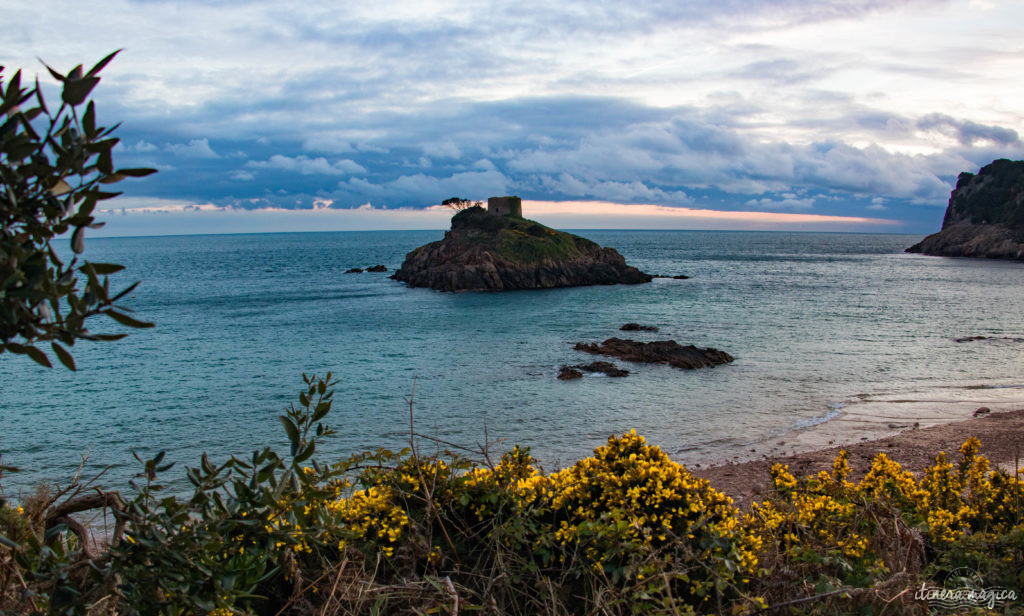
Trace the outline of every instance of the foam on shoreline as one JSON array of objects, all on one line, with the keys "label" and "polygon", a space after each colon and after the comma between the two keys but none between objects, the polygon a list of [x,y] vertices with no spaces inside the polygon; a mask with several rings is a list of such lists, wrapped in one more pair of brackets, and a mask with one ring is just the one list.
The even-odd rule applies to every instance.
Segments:
[{"label": "foam on shoreline", "polygon": [[972,384],[974,385],[923,387],[919,389],[856,395],[851,400],[830,404],[822,415],[798,420],[788,429],[744,446],[735,446],[708,460],[711,466],[722,464],[794,455],[868,441],[874,441],[906,431],[972,419],[979,408],[986,407],[992,412],[1009,411],[1024,408],[1024,384]]}]

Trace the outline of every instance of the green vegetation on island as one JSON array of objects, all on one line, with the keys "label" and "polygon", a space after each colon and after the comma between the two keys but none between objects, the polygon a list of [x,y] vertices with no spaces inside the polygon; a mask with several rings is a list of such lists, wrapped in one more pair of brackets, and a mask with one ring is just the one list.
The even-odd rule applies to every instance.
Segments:
[{"label": "green vegetation on island", "polygon": [[452,217],[452,229],[476,229],[484,232],[469,235],[469,241],[494,251],[495,255],[517,263],[530,264],[542,263],[546,260],[580,259],[586,252],[599,248],[597,244],[585,238],[550,228],[532,220],[513,216],[495,216],[480,207],[476,206],[461,211]]}]

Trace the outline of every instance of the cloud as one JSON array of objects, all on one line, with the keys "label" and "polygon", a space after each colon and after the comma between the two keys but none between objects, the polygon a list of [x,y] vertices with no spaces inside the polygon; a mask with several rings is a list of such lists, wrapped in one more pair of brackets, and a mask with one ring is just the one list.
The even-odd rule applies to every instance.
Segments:
[{"label": "cloud", "polygon": [[744,79],[760,80],[780,84],[797,84],[819,79],[827,75],[828,71],[822,68],[816,68],[812,66],[813,63],[806,60],[799,61],[788,58],[775,58],[775,59],[755,61],[733,71],[728,75]]},{"label": "cloud", "polygon": [[[1017,27],[1024,16],[1020,3],[986,3],[986,12],[939,0],[724,0],[712,3],[666,3],[661,0],[491,3],[307,4],[292,12],[269,0],[239,3],[112,0],[103,16],[71,0],[54,0],[42,24],[30,5],[8,7],[4,17],[20,34],[0,52],[9,66],[37,66],[36,55],[59,68],[102,56],[110,39],[127,49],[106,70],[95,96],[103,118],[123,120],[117,165],[158,167],[162,173],[124,186],[127,193],[245,208],[310,208],[320,198],[336,209],[373,202],[421,208],[453,194],[475,198],[512,192],[536,200],[587,199],[678,205],[704,203],[739,211],[760,207],[842,215],[878,206],[922,222],[944,205],[954,178],[997,157],[1023,157],[1020,80],[1005,79],[1024,70]],[[66,46],[45,48],[51,30],[79,32]]]},{"label": "cloud", "polygon": [[302,144],[302,149],[308,151],[312,151],[336,154],[346,154],[356,151],[345,137],[326,133],[316,133],[305,138]]},{"label": "cloud", "polygon": [[986,125],[967,120],[960,120],[947,115],[934,113],[924,116],[917,123],[918,128],[925,130],[932,130],[955,138],[963,145],[972,146],[979,141],[988,141],[1000,145],[1019,145],[1021,142],[1018,134],[1015,130],[998,126]]},{"label": "cloud", "polygon": [[509,194],[510,180],[498,171],[471,171],[455,173],[446,177],[429,176],[423,173],[403,175],[393,180],[377,184],[362,178],[352,178],[339,184],[337,188],[340,193],[349,197],[346,201],[350,203],[356,200],[372,199],[377,202],[402,205],[412,202],[418,205],[436,204],[453,195],[471,199],[485,199],[489,196]]},{"label": "cloud", "polygon": [[186,144],[176,143],[170,143],[165,146],[165,150],[172,153],[177,156],[192,158],[209,159],[213,159],[220,158],[218,154],[212,149],[207,138],[193,139]]},{"label": "cloud", "polygon": [[463,156],[462,150],[450,139],[438,143],[429,143],[423,146],[422,150],[425,155],[433,157],[439,157],[457,159]]},{"label": "cloud", "polygon": [[682,191],[667,191],[655,188],[651,188],[639,181],[625,182],[603,181],[582,181],[567,173],[562,173],[556,179],[545,175],[540,178],[541,184],[555,194],[571,197],[593,197],[627,203],[645,201],[657,201],[676,205],[688,203],[692,200]]},{"label": "cloud", "polygon": [[875,197],[867,207],[868,210],[877,211],[884,211],[889,209],[886,207],[884,198],[880,197]]},{"label": "cloud", "polygon": [[310,158],[303,155],[292,157],[276,154],[266,161],[249,161],[246,166],[257,169],[274,169],[295,172],[305,175],[339,175],[362,174],[367,173],[367,169],[350,159],[344,159],[329,161],[323,157]]},{"label": "cloud", "polygon": [[151,143],[144,141],[140,140],[132,146],[125,146],[126,149],[132,151],[142,153],[153,152],[158,150],[157,146]]},{"label": "cloud", "polygon": [[748,207],[762,209],[767,211],[784,210],[808,210],[814,208],[815,198],[809,198],[799,199],[794,197],[790,197],[777,200],[765,197],[767,198],[755,199],[748,200],[744,205]]}]

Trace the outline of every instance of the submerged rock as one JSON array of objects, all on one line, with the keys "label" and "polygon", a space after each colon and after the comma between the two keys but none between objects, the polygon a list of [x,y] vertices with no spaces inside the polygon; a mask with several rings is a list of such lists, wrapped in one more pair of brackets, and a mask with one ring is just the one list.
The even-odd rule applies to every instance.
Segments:
[{"label": "submerged rock", "polygon": [[659,328],[655,326],[649,326],[631,322],[623,325],[620,328],[621,331],[644,331],[655,332],[659,331]]},{"label": "submerged rock", "polygon": [[512,290],[614,284],[634,284],[650,282],[652,277],[626,264],[624,258],[614,249],[604,248],[587,239],[552,229],[528,219],[491,213],[479,207],[471,207],[453,216],[451,230],[445,233],[444,239],[423,246],[409,253],[401,267],[391,278],[404,282],[410,287],[427,287],[444,291],[481,290]]},{"label": "submerged rock", "polygon": [[629,371],[618,367],[613,363],[605,361],[595,361],[588,364],[571,366],[567,365],[561,366],[557,379],[562,380],[570,380],[582,378],[583,372],[602,373],[610,377],[624,377],[629,375]]},{"label": "submerged rock", "polygon": [[376,273],[383,272],[387,272],[387,267],[383,265],[374,265],[374,266],[367,268],[366,271]]},{"label": "submerged rock", "polygon": [[560,380],[572,380],[584,377],[581,371],[568,365],[563,365],[560,369],[559,373],[557,377]]},{"label": "submerged rock", "polygon": [[907,249],[906,252],[940,256],[973,257],[1024,260],[1024,162],[999,159],[980,169],[979,174],[961,173],[950,197],[941,230]]},{"label": "submerged rock", "polygon": [[693,369],[725,364],[735,360],[729,353],[712,348],[701,349],[692,345],[686,346],[679,345],[675,340],[642,342],[612,337],[601,343],[577,343],[574,348],[584,352],[615,357],[627,361],[643,363],[657,363],[666,364],[681,369]]},{"label": "submerged rock", "polygon": [[610,377],[623,377],[628,376],[629,372],[628,370],[622,369],[607,361],[596,361],[589,364],[574,366],[578,369],[587,372],[598,372],[603,373]]},{"label": "submerged rock", "polygon": [[350,274],[354,274],[363,273],[364,269],[356,267],[348,270],[343,273]]}]

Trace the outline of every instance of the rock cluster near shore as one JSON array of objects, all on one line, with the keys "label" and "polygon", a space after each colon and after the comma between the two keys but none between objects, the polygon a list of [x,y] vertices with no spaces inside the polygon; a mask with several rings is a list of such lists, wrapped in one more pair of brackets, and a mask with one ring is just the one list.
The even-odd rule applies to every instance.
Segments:
[{"label": "rock cluster near shore", "polygon": [[364,269],[357,267],[351,268],[344,273],[349,274],[359,274],[364,272],[378,273],[387,271],[387,267],[381,264]]},{"label": "rock cluster near shore", "polygon": [[630,362],[667,364],[673,367],[687,370],[726,364],[735,360],[729,353],[712,348],[702,349],[692,345],[684,346],[673,340],[648,342],[642,342],[612,337],[600,343],[578,343],[573,347],[578,351],[614,357]]},{"label": "rock cluster near shore", "polygon": [[658,332],[659,328],[656,326],[650,326],[632,322],[622,325],[620,328],[621,331],[639,331]]},{"label": "rock cluster near shore", "polygon": [[582,378],[583,372],[602,373],[610,377],[624,377],[629,375],[629,371],[618,367],[610,362],[602,361],[595,361],[588,364],[574,366],[564,365],[561,368],[557,378],[560,380],[569,380]]},{"label": "rock cluster near shore", "polygon": [[452,226],[443,239],[418,248],[409,253],[401,267],[391,278],[405,283],[410,287],[426,287],[443,291],[486,290],[493,291],[618,284],[634,284],[650,282],[652,277],[626,264],[624,258],[612,248],[604,248],[585,238],[552,229],[527,219],[490,213],[479,207],[471,207],[456,214],[452,219]]},{"label": "rock cluster near shore", "polygon": [[906,252],[939,256],[978,257],[1001,259],[1024,260],[1024,162],[999,159],[980,169],[979,174],[961,173],[951,194],[941,230],[907,249]]}]

